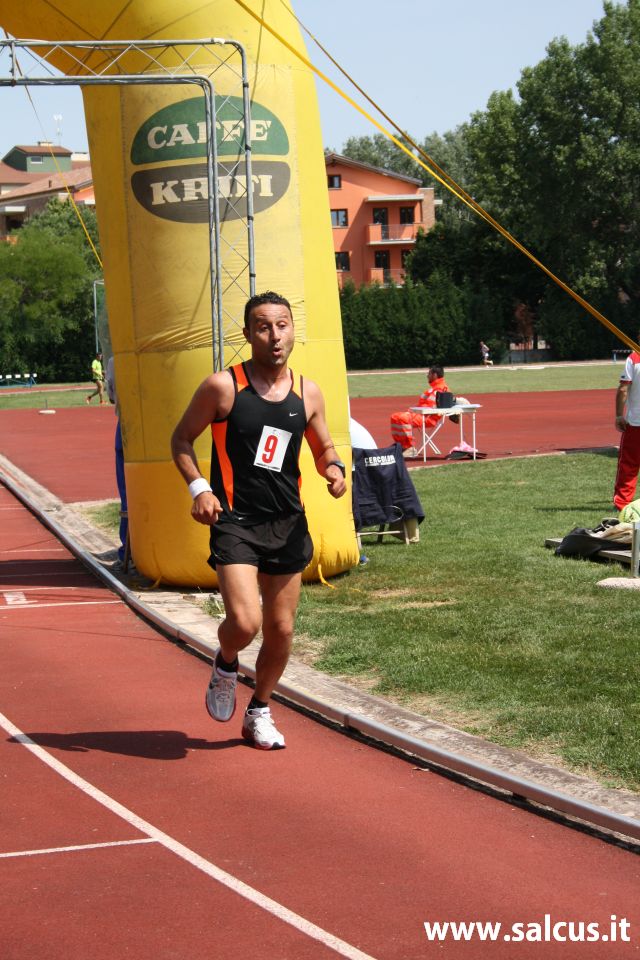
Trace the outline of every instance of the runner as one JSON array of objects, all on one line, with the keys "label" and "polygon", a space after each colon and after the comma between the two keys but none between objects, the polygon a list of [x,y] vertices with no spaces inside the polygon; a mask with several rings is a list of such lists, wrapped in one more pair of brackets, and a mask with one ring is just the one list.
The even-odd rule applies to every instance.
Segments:
[{"label": "runner", "polygon": [[[229,721],[234,713],[239,651],[249,645],[262,626],[263,639],[256,663],[256,687],[243,721],[242,734],[254,746],[265,750],[285,747],[284,738],[272,722],[269,699],[286,666],[289,657],[303,570],[312,558],[313,548],[300,495],[299,457],[303,435],[308,439],[318,473],[327,480],[329,493],[337,499],[346,492],[345,467],[338,457],[326,425],[323,395],[316,384],[292,372],[287,362],[294,345],[294,325],[289,302],[273,291],[252,297],[245,306],[244,334],[252,349],[251,360],[210,376],[197,389],[172,438],[173,457],[193,496],[192,517],[211,528],[209,564],[216,570],[226,613],[218,632],[219,645],[206,698],[207,709],[214,720]],[[213,435],[210,484],[201,476],[193,446],[195,439],[210,425]]]}]

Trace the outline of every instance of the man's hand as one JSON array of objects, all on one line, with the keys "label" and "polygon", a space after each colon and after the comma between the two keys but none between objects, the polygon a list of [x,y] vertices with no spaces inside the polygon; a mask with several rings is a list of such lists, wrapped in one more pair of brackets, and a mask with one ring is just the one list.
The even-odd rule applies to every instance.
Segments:
[{"label": "man's hand", "polygon": [[627,422],[624,416],[616,416],[615,421],[615,428],[621,433],[625,431],[627,424]]},{"label": "man's hand", "polygon": [[216,523],[222,510],[221,504],[211,491],[203,491],[194,499],[191,510],[191,514],[194,520],[202,524],[210,526]]},{"label": "man's hand", "polygon": [[329,493],[335,498],[337,499],[341,497],[345,494],[347,488],[346,481],[342,474],[342,471],[336,465],[329,468],[331,472],[326,475]]}]

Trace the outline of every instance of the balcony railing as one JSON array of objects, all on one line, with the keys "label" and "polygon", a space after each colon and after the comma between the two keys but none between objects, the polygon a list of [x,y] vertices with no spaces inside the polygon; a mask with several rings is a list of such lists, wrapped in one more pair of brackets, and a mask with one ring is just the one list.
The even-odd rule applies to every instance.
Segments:
[{"label": "balcony railing", "polygon": [[385,286],[392,284],[399,285],[403,285],[405,280],[406,272],[403,268],[374,268],[368,270],[367,283],[378,283]]},{"label": "balcony railing", "polygon": [[420,222],[418,223],[385,225],[387,224],[369,224],[366,228],[366,243],[370,245],[376,244],[397,243],[414,243],[419,229],[424,229],[424,224]]}]

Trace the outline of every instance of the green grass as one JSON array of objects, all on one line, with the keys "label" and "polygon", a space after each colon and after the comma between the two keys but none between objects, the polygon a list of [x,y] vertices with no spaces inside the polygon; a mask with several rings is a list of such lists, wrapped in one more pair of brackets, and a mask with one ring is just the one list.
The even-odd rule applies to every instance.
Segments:
[{"label": "green grass", "polygon": [[[31,390],[16,394],[11,394],[0,389],[0,410],[17,409],[58,409],[85,405],[86,397],[92,388],[88,386],[86,390],[72,390],[66,389],[41,391]],[[97,397],[92,400],[93,405],[98,403]]]},{"label": "green grass", "polygon": [[[527,368],[503,366],[479,370],[457,370],[446,374],[446,379],[453,392],[469,397],[490,392],[509,392],[594,389],[614,389],[618,383],[623,363],[607,363],[602,364]],[[382,374],[376,373],[348,374],[349,397],[420,396],[427,382],[426,372]],[[37,408],[57,408],[82,406],[92,387],[87,384],[86,390],[65,390],[62,384],[60,390],[42,391],[30,391],[10,396],[0,389],[0,409]]]},{"label": "green grass", "polygon": [[90,522],[106,531],[116,537],[118,536],[120,520],[120,500],[108,501],[96,506],[84,508],[83,512]]},{"label": "green grass", "polygon": [[598,580],[621,574],[626,568],[557,557],[543,545],[546,537],[562,536],[575,526],[591,527],[613,512],[609,501],[615,469],[615,458],[586,454],[457,465],[411,472],[428,517],[422,526],[420,544],[407,546],[397,540],[364,544],[370,563],[332,581],[335,590],[318,584],[304,586],[297,624],[297,652],[325,672],[346,677],[380,695],[498,743],[521,749],[539,758],[559,758],[567,766],[597,776],[610,785],[640,789],[640,678],[638,628],[640,592],[599,589]]},{"label": "green grass", "polygon": [[[457,394],[469,397],[490,392],[507,392],[610,389],[617,388],[623,363],[605,363],[604,364],[527,368],[506,366],[467,371],[463,370],[445,371],[446,380],[452,391]],[[349,397],[419,396],[427,383],[426,371],[420,373],[348,374]]]}]

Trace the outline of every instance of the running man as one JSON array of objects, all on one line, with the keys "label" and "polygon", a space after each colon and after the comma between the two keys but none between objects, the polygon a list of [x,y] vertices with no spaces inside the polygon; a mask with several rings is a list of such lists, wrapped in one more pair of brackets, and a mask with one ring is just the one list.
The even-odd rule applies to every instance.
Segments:
[{"label": "running man", "polygon": [[[327,481],[329,494],[337,499],[346,493],[345,467],[337,455],[326,424],[322,392],[316,384],[294,373],[287,364],[294,345],[294,324],[289,302],[273,291],[252,297],[244,308],[244,334],[251,347],[251,360],[210,376],[199,386],[172,437],[173,458],[193,497],[191,513],[195,521],[211,526],[209,564],[216,570],[226,615],[218,630],[219,645],[206,698],[206,707],[214,720],[229,721],[235,711],[238,653],[250,644],[262,627],[262,644],[257,658],[255,691],[243,719],[242,734],[253,746],[264,750],[284,748],[285,740],[272,721],[269,699],[288,662],[303,572],[314,552],[300,495],[299,457],[303,435],[309,443],[318,473]],[[192,443],[208,426],[212,429],[211,484],[201,476]]]},{"label": "running man", "polygon": [[482,341],[480,341],[480,349],[482,360],[484,367],[493,366],[493,362],[490,358],[490,348]]}]

